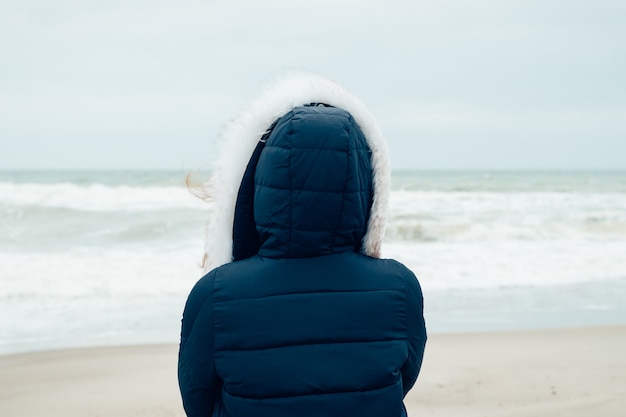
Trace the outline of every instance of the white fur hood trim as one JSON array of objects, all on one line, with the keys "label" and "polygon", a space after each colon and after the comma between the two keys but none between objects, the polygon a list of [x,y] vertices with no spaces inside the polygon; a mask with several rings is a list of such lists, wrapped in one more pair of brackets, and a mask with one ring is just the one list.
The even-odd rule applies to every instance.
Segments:
[{"label": "white fur hood trim", "polygon": [[238,190],[247,164],[258,141],[274,121],[295,107],[314,102],[324,103],[349,111],[361,129],[372,152],[372,160],[374,197],[366,234],[364,238],[362,252],[373,257],[380,257],[380,250],[385,230],[385,225],[390,189],[390,175],[391,171],[387,143],[375,119],[361,101],[335,82],[320,76],[308,73],[293,73],[272,85],[239,116],[228,125],[220,137],[220,146],[217,160],[213,168],[213,174],[206,186],[211,192],[213,211],[206,230],[205,259],[204,272],[232,261],[232,234],[234,213]]}]

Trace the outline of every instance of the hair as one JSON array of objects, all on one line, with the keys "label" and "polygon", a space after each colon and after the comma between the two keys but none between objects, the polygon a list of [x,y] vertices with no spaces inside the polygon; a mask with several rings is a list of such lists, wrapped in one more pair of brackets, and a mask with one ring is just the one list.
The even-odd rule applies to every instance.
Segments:
[{"label": "hair", "polygon": [[206,202],[210,202],[214,200],[213,192],[211,192],[212,186],[212,180],[211,176],[199,181],[196,178],[198,174],[198,171],[188,172],[185,178],[185,185],[189,192],[196,197]]},{"label": "hair", "polygon": [[[201,180],[197,180],[198,170],[187,173],[185,180],[185,185],[187,189],[191,194],[205,202],[209,203],[214,201],[214,193],[212,192],[213,186],[212,176],[209,176]],[[200,268],[204,269],[206,265],[208,257],[208,253],[204,253],[199,264]]]}]

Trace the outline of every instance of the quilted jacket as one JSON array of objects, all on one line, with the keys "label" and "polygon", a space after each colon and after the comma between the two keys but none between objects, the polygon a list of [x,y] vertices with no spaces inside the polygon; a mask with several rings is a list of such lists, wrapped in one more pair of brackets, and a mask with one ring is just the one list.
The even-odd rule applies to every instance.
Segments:
[{"label": "quilted jacket", "polygon": [[232,211],[225,209],[229,232],[226,239],[230,259],[222,259],[191,290],[183,315],[179,360],[179,384],[187,416],[275,417],[290,416],[399,416],[407,415],[402,400],[413,385],[420,370],[426,339],[421,288],[413,273],[397,261],[378,258],[374,252],[382,239],[380,225],[372,225],[372,217],[385,206],[376,201],[378,190],[387,183],[375,166],[382,163],[372,155],[377,146],[369,141],[361,125],[335,96],[303,95],[315,102],[295,104],[264,127],[237,176],[240,184],[230,196]]}]

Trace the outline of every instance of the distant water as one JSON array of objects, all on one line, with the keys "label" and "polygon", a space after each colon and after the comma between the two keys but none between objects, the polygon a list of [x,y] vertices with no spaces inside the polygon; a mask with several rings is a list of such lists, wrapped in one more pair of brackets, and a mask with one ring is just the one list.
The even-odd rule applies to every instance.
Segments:
[{"label": "distant water", "polygon": [[[430,332],[467,331],[626,323],[626,172],[417,172],[395,172],[384,255],[402,261],[419,276],[426,297],[426,314]],[[177,342],[180,316],[187,294],[201,273],[198,264],[202,252],[204,227],[209,211],[206,204],[190,194],[184,186],[185,172],[157,171],[95,172],[0,172],[0,353],[84,345],[165,342]]]}]

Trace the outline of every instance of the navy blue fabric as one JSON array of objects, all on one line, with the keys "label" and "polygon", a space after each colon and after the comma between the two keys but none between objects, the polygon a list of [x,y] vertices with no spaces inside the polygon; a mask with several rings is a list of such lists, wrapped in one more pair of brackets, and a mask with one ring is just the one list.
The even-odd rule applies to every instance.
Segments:
[{"label": "navy blue fabric", "polygon": [[261,243],[260,255],[272,257],[300,257],[324,255],[354,249],[359,250],[366,230],[372,195],[372,178],[370,150],[360,129],[350,114],[344,110],[331,107],[316,106],[295,108],[279,120],[261,154],[256,171],[255,182],[254,215]]},{"label": "navy blue fabric", "polygon": [[261,243],[256,228],[253,209],[254,205],[254,179],[257,163],[266,141],[261,140],[257,145],[247,166],[238,193],[233,224],[233,241],[232,260],[235,261],[248,258],[258,253]]},{"label": "navy blue fabric", "polygon": [[241,182],[237,197],[233,223],[233,241],[232,260],[235,261],[248,258],[258,253],[261,243],[256,228],[256,223],[254,217],[255,173],[259,158],[264,147],[278,121],[277,119],[268,129],[265,134],[261,137],[248,163]]},{"label": "navy blue fabric", "polygon": [[254,215],[261,244],[258,254],[213,270],[198,282],[188,298],[183,317],[179,358],[179,384],[187,416],[275,417],[290,416],[380,416],[398,417],[406,415],[402,400],[415,381],[420,369],[426,340],[421,287],[412,272],[395,260],[370,258],[358,252],[366,229],[372,197],[370,154],[362,133],[350,115],[341,109],[321,107],[298,107],[279,120],[259,158],[255,178]]}]

